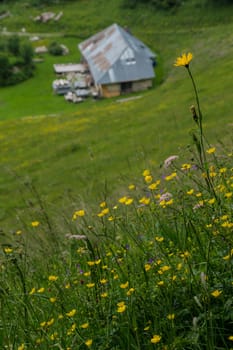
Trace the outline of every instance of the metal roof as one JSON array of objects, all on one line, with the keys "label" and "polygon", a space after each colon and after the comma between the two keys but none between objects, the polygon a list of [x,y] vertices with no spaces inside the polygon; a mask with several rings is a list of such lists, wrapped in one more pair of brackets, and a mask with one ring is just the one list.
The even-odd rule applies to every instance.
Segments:
[{"label": "metal roof", "polygon": [[81,43],[78,46],[83,56],[87,62],[92,75],[96,84],[104,84],[134,81],[153,78],[155,76],[152,61],[156,56],[145,44],[136,38],[126,30],[116,24],[114,24]]},{"label": "metal roof", "polygon": [[67,64],[54,64],[54,69],[56,73],[61,73],[78,72],[84,72],[86,71],[86,67],[82,64],[77,64],[69,63]]}]

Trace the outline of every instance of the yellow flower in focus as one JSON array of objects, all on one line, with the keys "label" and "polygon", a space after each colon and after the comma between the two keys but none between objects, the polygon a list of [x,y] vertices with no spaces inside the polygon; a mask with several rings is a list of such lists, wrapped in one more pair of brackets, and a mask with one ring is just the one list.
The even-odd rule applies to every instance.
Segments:
[{"label": "yellow flower in focus", "polygon": [[153,335],[153,338],[151,339],[151,343],[155,344],[159,342],[160,342],[161,338],[161,336],[159,335]]},{"label": "yellow flower in focus", "polygon": [[212,292],[211,295],[216,298],[220,296],[222,293],[222,291],[216,290]]},{"label": "yellow flower in focus", "polygon": [[183,53],[180,57],[179,56],[176,60],[174,64],[174,66],[178,67],[182,67],[183,66],[187,68],[189,67],[190,62],[191,62],[193,57],[192,53],[188,52],[190,53]]}]

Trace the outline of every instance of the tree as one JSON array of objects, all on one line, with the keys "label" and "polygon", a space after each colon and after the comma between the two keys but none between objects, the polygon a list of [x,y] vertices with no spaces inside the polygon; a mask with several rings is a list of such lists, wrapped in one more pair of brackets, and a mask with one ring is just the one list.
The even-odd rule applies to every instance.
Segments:
[{"label": "tree", "polygon": [[20,40],[18,36],[16,35],[14,35],[10,37],[8,41],[8,48],[9,52],[13,54],[14,56],[18,56],[20,52]]},{"label": "tree", "polygon": [[32,44],[26,43],[22,45],[20,52],[22,58],[25,65],[30,66],[32,66],[33,56],[34,54],[33,49],[31,45]]},{"label": "tree", "polygon": [[7,85],[7,82],[11,74],[11,66],[8,57],[4,54],[0,54],[0,86],[4,86]]}]

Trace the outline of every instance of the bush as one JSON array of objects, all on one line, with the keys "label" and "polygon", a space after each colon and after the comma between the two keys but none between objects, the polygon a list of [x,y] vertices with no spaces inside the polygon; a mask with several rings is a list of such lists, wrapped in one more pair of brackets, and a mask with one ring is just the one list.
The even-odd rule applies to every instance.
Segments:
[{"label": "bush", "polygon": [[49,46],[49,53],[55,56],[58,56],[63,55],[63,50],[60,44],[56,42],[52,42]]}]

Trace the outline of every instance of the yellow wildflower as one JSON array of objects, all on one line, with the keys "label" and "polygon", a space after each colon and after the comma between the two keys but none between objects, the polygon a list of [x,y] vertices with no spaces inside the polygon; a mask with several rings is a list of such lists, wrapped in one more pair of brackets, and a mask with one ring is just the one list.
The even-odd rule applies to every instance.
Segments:
[{"label": "yellow wildflower", "polygon": [[57,299],[56,297],[52,297],[49,299],[51,303],[55,303]]},{"label": "yellow wildflower", "polygon": [[4,252],[7,254],[9,254],[13,252],[13,249],[8,247],[6,247],[5,249],[4,247]]},{"label": "yellow wildflower", "polygon": [[122,313],[126,310],[126,306],[124,302],[120,302],[117,304],[118,308],[117,311],[118,313]]},{"label": "yellow wildflower", "polygon": [[65,314],[67,315],[65,316],[72,317],[76,314],[77,310],[76,309],[73,309]]},{"label": "yellow wildflower", "polygon": [[56,281],[58,278],[58,276],[52,275],[51,274],[48,278],[49,281]]},{"label": "yellow wildflower", "polygon": [[159,342],[160,342],[161,338],[161,336],[159,335],[153,335],[153,338],[151,339],[151,343],[155,344]]},{"label": "yellow wildflower", "polygon": [[22,350],[26,349],[24,344],[21,344],[18,348],[18,350]]},{"label": "yellow wildflower", "polygon": [[168,314],[167,317],[168,320],[174,320],[175,316],[174,312],[173,314]]},{"label": "yellow wildflower", "polygon": [[126,202],[127,198],[126,196],[122,197],[117,201],[122,204]]},{"label": "yellow wildflower", "polygon": [[135,185],[133,184],[131,184],[128,186],[129,190],[134,190],[135,189]]},{"label": "yellow wildflower", "polygon": [[157,242],[161,242],[164,241],[164,237],[156,236],[155,239]]},{"label": "yellow wildflower", "polygon": [[86,346],[89,347],[92,345],[93,341],[94,340],[88,339],[85,343]]},{"label": "yellow wildflower", "polygon": [[102,284],[106,284],[107,283],[107,279],[101,279],[100,282]]},{"label": "yellow wildflower", "polygon": [[129,205],[132,204],[133,200],[132,198],[128,198],[125,202],[125,205]]},{"label": "yellow wildflower", "polygon": [[151,175],[146,175],[144,179],[146,183],[151,183],[153,178],[152,177]]},{"label": "yellow wildflower", "polygon": [[213,199],[208,200],[208,204],[214,204],[216,200],[214,199],[216,198],[211,198]]},{"label": "yellow wildflower", "polygon": [[145,264],[145,266],[144,267],[146,272],[150,270],[151,269],[151,265],[149,264]]},{"label": "yellow wildflower", "polygon": [[212,292],[211,295],[216,298],[220,296],[222,293],[222,291],[216,290]]},{"label": "yellow wildflower", "polygon": [[89,323],[87,322],[83,324],[80,326],[82,329],[85,329],[89,327]]},{"label": "yellow wildflower", "polygon": [[43,287],[40,288],[36,291],[39,293],[43,293],[45,290],[45,288]]},{"label": "yellow wildflower", "polygon": [[120,288],[124,289],[128,288],[129,284],[128,280],[126,283],[120,285]]},{"label": "yellow wildflower", "polygon": [[164,285],[164,281],[160,281],[156,284],[159,286],[163,286]]},{"label": "yellow wildflower", "polygon": [[95,283],[88,283],[86,286],[89,288],[93,288],[95,285]]},{"label": "yellow wildflower", "polygon": [[34,221],[31,223],[32,227],[38,227],[40,224],[40,222],[38,221]]},{"label": "yellow wildflower", "polygon": [[142,175],[145,177],[150,175],[150,170],[146,169],[147,170],[144,170]]},{"label": "yellow wildflower", "polygon": [[181,170],[189,170],[191,168],[191,164],[185,164],[187,163],[183,164],[182,165]]},{"label": "yellow wildflower", "polygon": [[190,195],[194,194],[194,189],[191,189],[186,192],[189,196]]},{"label": "yellow wildflower", "polygon": [[215,147],[212,147],[207,150],[205,151],[209,154],[211,154],[215,153],[216,149]]},{"label": "yellow wildflower", "polygon": [[54,318],[50,319],[49,322],[48,320],[46,324],[49,326],[51,326],[54,322]]},{"label": "yellow wildflower", "polygon": [[182,67],[183,66],[187,68],[188,68],[191,61],[192,61],[193,55],[193,54],[189,52],[190,53],[183,53],[180,57],[179,56],[176,60],[174,64],[174,66],[178,67]]},{"label": "yellow wildflower", "polygon": [[127,296],[129,296],[136,290],[134,288],[130,288],[127,292],[127,294],[126,292]]},{"label": "yellow wildflower", "polygon": [[29,293],[29,295],[31,295],[35,293],[36,291],[35,287],[33,287]]},{"label": "yellow wildflower", "polygon": [[106,292],[102,293],[101,296],[102,298],[106,298],[108,295],[108,293]]}]

